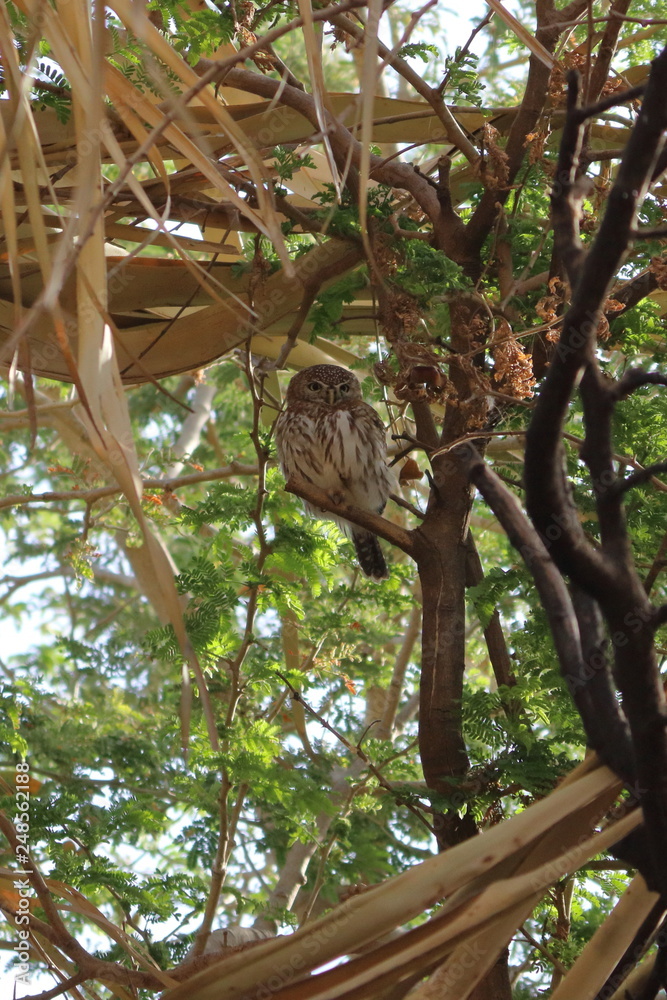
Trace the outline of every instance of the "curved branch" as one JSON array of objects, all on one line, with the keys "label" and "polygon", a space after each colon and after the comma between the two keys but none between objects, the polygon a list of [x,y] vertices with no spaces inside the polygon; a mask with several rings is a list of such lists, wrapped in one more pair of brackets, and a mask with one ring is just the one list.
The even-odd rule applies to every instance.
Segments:
[{"label": "curved branch", "polygon": [[615,386],[614,395],[617,400],[621,400],[625,399],[633,392],[647,384],[667,386],[667,375],[660,372],[648,372],[639,368],[627,370]]},{"label": "curved branch", "polygon": [[413,533],[387,520],[380,515],[346,502],[336,502],[327,491],[303,480],[292,477],[285,484],[286,491],[295,495],[323,511],[334,514],[370,531],[399,548],[409,556],[414,557]]},{"label": "curved branch", "polygon": [[612,491],[615,496],[619,496],[627,492],[634,487],[645,484],[655,476],[659,474],[667,472],[667,461],[655,463],[633,473],[624,479],[616,482],[612,488]]},{"label": "curved branch", "polygon": [[532,575],[549,621],[562,673],[582,719],[589,744],[614,771],[626,780],[632,780],[634,773],[632,748],[627,724],[616,701],[606,658],[595,655],[598,651],[595,641],[586,641],[586,651],[582,647],[581,625],[595,613],[580,601],[577,615],[562,575],[558,571],[545,543],[535,530],[522,510],[517,499],[486,464],[474,447],[465,445],[455,449],[456,456],[463,462],[472,482],[478,489],[501,524]]},{"label": "curved branch", "polygon": [[[564,480],[562,430],[572,392],[583,367],[591,366],[582,387],[588,422],[598,438],[610,418],[610,389],[602,384],[594,354],[598,318],[612,280],[626,254],[638,208],[647,188],[653,167],[659,153],[667,121],[664,94],[667,83],[667,50],[654,62],[642,110],[632,133],[597,236],[586,258],[573,293],[572,304],[564,320],[562,336],[536,406],[526,438],[526,502],[531,519],[541,534],[554,537],[552,551],[557,565],[602,600],[609,596],[609,587],[619,587],[613,565],[586,541]],[[570,146],[562,160],[566,175],[557,178],[560,189],[554,189],[554,202],[569,196],[570,167],[575,154],[575,123],[582,117],[572,101],[569,117],[571,131]],[[598,494],[598,508],[609,521],[613,544],[620,544],[626,532],[617,508],[611,508],[610,478],[606,490]],[[609,458],[594,447],[587,428],[588,457],[594,477],[600,482]],[[568,234],[573,246],[576,235],[572,226]],[[562,239],[568,238],[564,228]]]}]

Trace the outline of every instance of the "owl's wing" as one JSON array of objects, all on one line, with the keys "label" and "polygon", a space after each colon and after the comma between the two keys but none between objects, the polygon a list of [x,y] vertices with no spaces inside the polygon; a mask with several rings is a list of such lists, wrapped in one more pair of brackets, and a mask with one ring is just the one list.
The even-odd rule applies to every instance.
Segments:
[{"label": "owl's wing", "polygon": [[308,413],[295,405],[289,407],[280,414],[275,424],[275,437],[278,459],[286,479],[295,476],[317,484],[322,473],[321,450],[315,423]]},{"label": "owl's wing", "polygon": [[385,427],[380,417],[373,407],[363,400],[355,404],[354,413],[355,424],[362,430],[368,443],[373,448],[374,456],[378,459],[385,460],[387,451]]}]

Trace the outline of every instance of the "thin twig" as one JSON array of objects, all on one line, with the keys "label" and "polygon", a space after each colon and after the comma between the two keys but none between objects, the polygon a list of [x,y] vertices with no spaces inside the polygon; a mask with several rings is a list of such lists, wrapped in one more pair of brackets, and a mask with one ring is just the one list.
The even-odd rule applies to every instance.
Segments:
[{"label": "thin twig", "polygon": [[[203,482],[209,482],[236,476],[258,476],[258,466],[233,462],[227,466],[180,476],[162,479],[149,477],[142,480],[144,489],[172,492],[178,488]],[[86,490],[52,491],[42,493],[18,494],[10,495],[0,498],[0,508],[36,503],[48,503],[66,501],[84,501],[87,505],[105,497],[117,495],[123,492],[120,487],[107,486]]]},{"label": "thin twig", "polygon": [[[387,781],[360,746],[351,744],[347,738],[334,727],[320,714],[305,701],[300,691],[291,684],[287,677],[278,671],[277,674],[290,689],[293,699],[301,703],[309,714],[313,718],[328,731],[351,753],[361,760],[382,786],[396,798],[396,790],[392,783]],[[435,832],[431,825],[425,818],[421,811],[406,801],[405,807],[435,836]]]}]

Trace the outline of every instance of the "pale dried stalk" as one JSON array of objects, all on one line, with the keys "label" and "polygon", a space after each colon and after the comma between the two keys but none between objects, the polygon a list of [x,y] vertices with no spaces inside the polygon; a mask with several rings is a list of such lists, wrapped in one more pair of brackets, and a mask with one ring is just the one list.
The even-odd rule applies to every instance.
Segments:
[{"label": "pale dried stalk", "polygon": [[574,997],[581,998],[595,997],[602,988],[616,965],[628,948],[639,928],[657,901],[659,895],[648,890],[642,875],[636,875],[612,912],[592,937],[565,978],[551,995],[551,1000],[569,1000]]},{"label": "pale dried stalk", "polygon": [[[510,820],[419,865],[359,896],[353,897],[321,919],[291,935],[255,947],[250,965],[244,956],[230,956],[220,968],[207,969],[192,977],[186,986],[167,992],[166,1000],[232,1000],[273,975],[276,969],[297,960],[303,972],[366,945],[397,928],[447,896],[447,901],[430,931],[436,958],[470,937],[472,931],[501,919],[504,912],[524,901],[531,901],[537,892],[567,871],[571,871],[640,822],[641,817],[635,813],[590,838],[580,836],[580,818],[597,816],[612,802],[620,787],[618,780],[606,767],[592,770],[587,762],[552,794]],[[396,953],[386,960],[381,952],[370,976],[392,968],[392,976],[415,960],[424,964],[425,943],[412,945],[409,933],[400,952],[396,941],[391,943]],[[523,876],[514,876],[518,859],[528,864],[532,856],[535,860]],[[318,943],[314,954],[307,942]]]}]

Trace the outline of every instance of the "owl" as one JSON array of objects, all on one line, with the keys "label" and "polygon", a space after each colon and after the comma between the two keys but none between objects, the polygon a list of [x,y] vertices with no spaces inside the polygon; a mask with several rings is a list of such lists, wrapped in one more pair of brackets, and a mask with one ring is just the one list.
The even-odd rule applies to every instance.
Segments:
[{"label": "owl", "polygon": [[[303,370],[293,377],[287,389],[285,407],[276,421],[275,433],[278,456],[285,478],[300,478],[361,508],[378,513],[383,511],[391,489],[392,477],[386,463],[386,438],[382,422],[373,408],[363,400],[358,379],[346,369],[332,365],[316,365]],[[312,515],[332,520],[352,539],[361,568],[368,577],[382,579],[388,576],[387,566],[377,538],[372,532],[306,503],[306,510]]]}]

